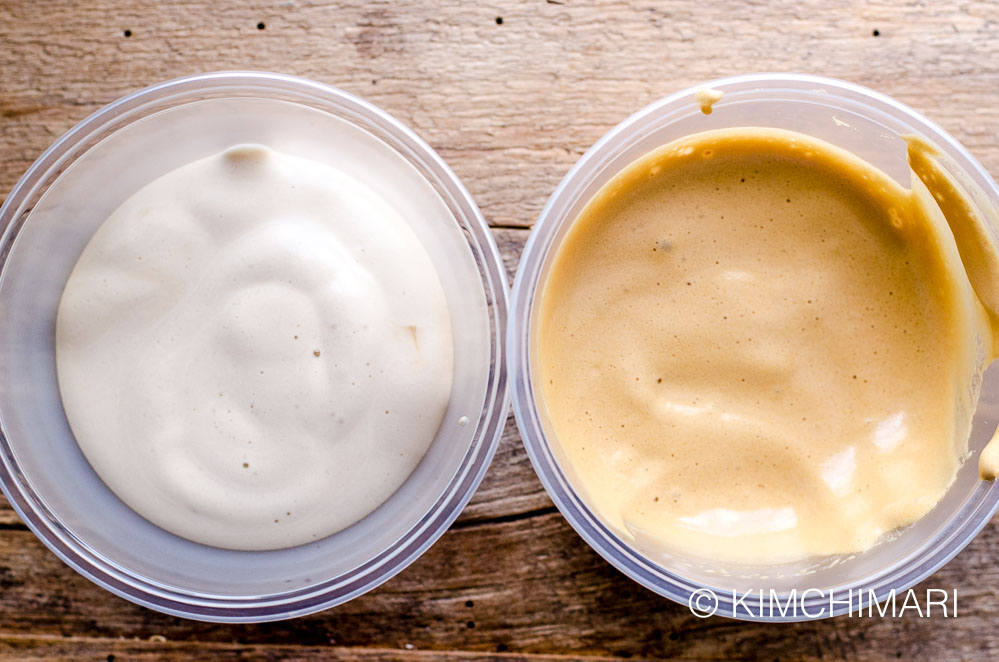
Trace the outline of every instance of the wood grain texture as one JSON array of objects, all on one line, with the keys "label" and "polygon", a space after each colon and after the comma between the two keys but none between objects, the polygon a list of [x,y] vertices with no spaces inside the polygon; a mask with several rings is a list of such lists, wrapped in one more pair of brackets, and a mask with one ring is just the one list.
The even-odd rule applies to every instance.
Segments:
[{"label": "wood grain texture", "polygon": [[[798,71],[836,76],[881,90],[922,112],[956,135],[992,174],[999,174],[999,2],[748,0],[707,3],[701,0],[579,2],[575,0],[498,0],[489,3],[329,2],[140,1],[127,3],[0,0],[0,197],[52,140],[92,111],[128,92],[170,77],[217,69],[264,69],[302,75],[358,93],[404,121],[443,155],[480,204],[512,275],[529,228],[557,183],[583,151],[629,113],[666,94],[708,78],[753,71]],[[212,625],[172,618],[132,605],[99,589],[63,565],[26,530],[6,503],[0,503],[0,659],[340,659],[363,660],[570,659],[583,656],[703,659],[994,659],[999,653],[999,526],[994,522],[952,562],[923,586],[959,590],[959,619],[836,619],[785,626],[749,624],[717,618],[702,620],[630,582],[590,550],[557,513],[534,475],[511,419],[485,482],[453,529],[411,568],[373,592],[334,610],[288,622],[249,626]]]},{"label": "wood grain texture", "polygon": [[621,575],[587,547],[556,512],[511,520],[456,526],[409,569],[374,591],[337,608],[288,622],[240,626],[201,623],[162,615],[111,596],[64,566],[26,531],[6,531],[0,539],[0,574],[2,635],[106,639],[163,637],[170,641],[267,646],[334,646],[494,652],[571,653],[582,655],[732,659],[751,653],[753,657],[808,659],[983,659],[999,648],[995,611],[999,581],[999,526],[993,524],[959,558],[922,584],[921,588],[959,588],[959,619],[877,618],[841,617],[831,620],[767,626],[714,618],[699,621],[684,607],[654,595]]},{"label": "wood grain texture", "polygon": [[211,644],[182,642],[169,642],[155,637],[148,640],[63,639],[38,637],[0,637],[0,656],[7,662],[43,660],[47,661],[95,659],[108,662],[182,660],[186,662],[218,662],[280,659],[290,662],[320,659],[333,659],[348,662],[467,662],[472,660],[484,662],[597,662],[620,659],[611,657],[548,655],[527,655],[504,653],[488,654],[454,651],[421,651],[414,648],[400,650],[326,646]]}]

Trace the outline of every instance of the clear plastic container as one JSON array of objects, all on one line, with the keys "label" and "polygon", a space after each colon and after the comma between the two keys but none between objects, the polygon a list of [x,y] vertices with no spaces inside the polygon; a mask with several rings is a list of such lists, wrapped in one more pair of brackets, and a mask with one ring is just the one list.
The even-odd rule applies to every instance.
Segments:
[{"label": "clear plastic container", "polygon": [[[943,500],[925,517],[865,553],[768,566],[731,565],[666,553],[646,554],[604,525],[573,487],[572,476],[537,401],[532,380],[532,333],[535,307],[557,246],[585,204],[610,179],[637,158],[666,143],[699,131],[740,126],[778,127],[808,134],[846,149],[882,169],[908,188],[910,181],[903,135],[916,134],[937,145],[943,153],[942,165],[960,184],[994,231],[999,227],[999,188],[972,156],[946,132],[904,105],[869,89],[833,79],[793,74],[755,74],[710,81],[655,102],[626,119],[591,147],[567,174],[546,204],[525,247],[512,292],[508,356],[515,415],[534,468],[555,504],[581,537],[613,565],[643,586],[687,606],[699,590],[711,589],[718,600],[701,603],[716,608],[719,615],[762,621],[790,621],[848,613],[888,597],[894,588],[898,597],[946,563],[978,533],[999,507],[999,485],[978,480],[977,456],[992,435],[999,412],[999,374],[987,370],[969,444],[970,454]],[[704,87],[725,92],[711,115],[703,115],[693,95]],[[783,614],[769,610],[771,588],[782,605],[796,591],[796,611]],[[764,601],[754,597],[761,588],[767,593]]]},{"label": "clear plastic container", "polygon": [[[32,165],[0,208],[0,481],[9,501],[36,535],[66,563],[101,586],[133,602],[174,615],[212,621],[253,622],[282,619],[318,611],[350,599],[386,581],[420,556],[454,521],[482,479],[498,443],[508,407],[504,357],[507,304],[507,277],[488,227],[467,191],[435,152],[403,124],[361,99],[319,83],[277,74],[222,71],[160,83],[108,105],[67,132]],[[211,548],[174,536],[138,516],[109,490],[85,461],[66,422],[57,385],[54,356],[54,322],[61,290],[82,249],[100,223],[135,190],[173,168],[248,141],[343,168],[340,152],[364,153],[365,160],[348,164],[350,173],[399,208],[421,210],[407,219],[437,266],[451,313],[455,346],[452,398],[437,436],[416,470],[390,499],[357,524],[315,543],[277,551],[249,552]]]}]

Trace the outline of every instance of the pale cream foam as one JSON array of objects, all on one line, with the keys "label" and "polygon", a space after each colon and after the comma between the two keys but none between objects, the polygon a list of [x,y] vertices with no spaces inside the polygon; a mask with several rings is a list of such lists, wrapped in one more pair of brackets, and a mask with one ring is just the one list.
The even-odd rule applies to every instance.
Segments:
[{"label": "pale cream foam", "polygon": [[66,285],[58,312],[56,346],[59,384],[67,417],[82,451],[105,483],[128,505],[155,524],[197,542],[233,549],[273,549],[310,542],[345,528],[373,511],[404,482],[433,442],[450,397],[453,357],[450,317],[437,270],[404,219],[377,195],[342,171],[251,144],[173,170],[139,190],[107,219],[84,250]]},{"label": "pale cream foam", "polygon": [[694,94],[695,100],[699,106],[702,113],[709,116],[713,111],[713,106],[723,98],[725,92],[710,88],[700,88]]},{"label": "pale cream foam", "polygon": [[558,248],[543,288],[534,338],[537,385],[545,413],[573,484],[601,518],[625,537],[706,558],[744,562],[773,562],[864,551],[890,532],[923,517],[942,497],[963,462],[984,359],[992,356],[990,321],[964,270],[954,236],[934,198],[917,177],[911,190],[843,150],[804,135],[775,129],[741,128],[695,134],[644,156],[609,182],[586,206]]}]

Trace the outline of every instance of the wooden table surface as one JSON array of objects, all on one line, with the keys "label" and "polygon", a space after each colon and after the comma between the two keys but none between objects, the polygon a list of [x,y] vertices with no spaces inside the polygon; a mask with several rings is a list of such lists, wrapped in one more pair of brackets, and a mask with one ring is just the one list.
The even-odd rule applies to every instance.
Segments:
[{"label": "wooden table surface", "polygon": [[[884,91],[933,119],[958,138],[996,176],[999,171],[999,2],[768,0],[585,3],[571,0],[434,3],[322,1],[259,3],[212,0],[112,2],[0,0],[0,194],[6,193],[34,159],[65,130],[102,105],[148,84],[186,74],[221,69],[274,70],[313,78],[365,97],[408,124],[445,158],[478,201],[512,274],[528,230],[557,182],[584,150],[629,113],[666,94],[711,77],[756,71],[798,71],[836,76]],[[0,497],[0,656],[6,659],[316,659],[334,656],[351,660],[636,658],[725,659],[996,659],[999,647],[999,522],[993,522],[954,560],[923,586],[959,590],[959,618],[841,618],[790,625],[759,625],[714,617],[704,620],[628,580],[589,549],[555,510],[530,467],[511,417],[485,482],[453,528],[415,564],[381,587],[339,608],[287,622],[242,626],[208,624],[165,616],[114,597],[73,572],[41,545]]]}]

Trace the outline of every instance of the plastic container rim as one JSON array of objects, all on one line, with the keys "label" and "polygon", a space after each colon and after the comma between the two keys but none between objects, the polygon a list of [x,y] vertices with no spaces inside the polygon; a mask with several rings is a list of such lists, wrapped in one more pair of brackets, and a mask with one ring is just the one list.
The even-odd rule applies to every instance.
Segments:
[{"label": "plastic container rim", "polygon": [[[645,587],[682,605],[688,605],[695,591],[712,588],[718,597],[718,614],[758,622],[788,622],[812,619],[800,611],[822,612],[821,619],[868,608],[873,594],[880,602],[893,591],[905,591],[937,571],[969,543],[999,509],[999,484],[980,483],[959,516],[949,522],[940,538],[930,540],[892,566],[885,568],[870,581],[823,588],[825,596],[801,599],[800,610],[784,616],[752,610],[753,601],[738,603],[746,594],[702,584],[653,563],[635,551],[597,518],[574,490],[555,459],[541,423],[533,390],[529,347],[533,307],[541,271],[560,226],[560,217],[588,184],[601,175],[605,164],[631,140],[638,139],[652,126],[661,127],[671,117],[689,114],[695,92],[706,87],[726,92],[721,102],[737,100],[740,92],[765,92],[818,103],[836,93],[836,100],[909,125],[920,134],[931,138],[999,205],[999,188],[973,156],[943,129],[904,104],[866,87],[833,78],[802,74],[777,72],[749,74],[715,79],[691,86],[645,106],[611,129],[583,154],[561,181],[542,210],[525,245],[512,287],[507,353],[515,419],[534,470],[562,515],[589,546],[624,574]],[[828,608],[828,592],[858,596],[856,603]],[[778,597],[786,599],[791,593],[781,592]]]},{"label": "plastic container rim", "polygon": [[220,596],[172,589],[141,576],[101,555],[71,534],[34,496],[14,460],[0,412],[0,487],[16,512],[34,534],[66,564],[101,587],[132,602],[172,615],[204,621],[242,623],[275,621],[317,612],[350,600],[391,579],[422,555],[454,522],[478,487],[495,454],[509,407],[505,357],[508,304],[507,280],[501,257],[484,217],[463,184],[435,151],[412,130],[380,108],[350,93],[315,81],[279,73],[251,71],[218,71],[182,77],[158,83],[123,97],[99,109],[64,133],[21,176],[0,208],[0,279],[2,283],[14,241],[31,210],[24,205],[38,197],[40,186],[52,185],[61,169],[80,157],[102,138],[136,120],[166,108],[210,98],[260,97],[295,102],[337,114],[363,129],[377,128],[379,137],[420,169],[423,176],[433,175],[436,190],[463,229],[480,271],[489,317],[491,367],[489,371],[483,411],[471,443],[457,472],[430,510],[401,537],[399,543],[360,566],[324,582],[290,592],[248,597]]}]

